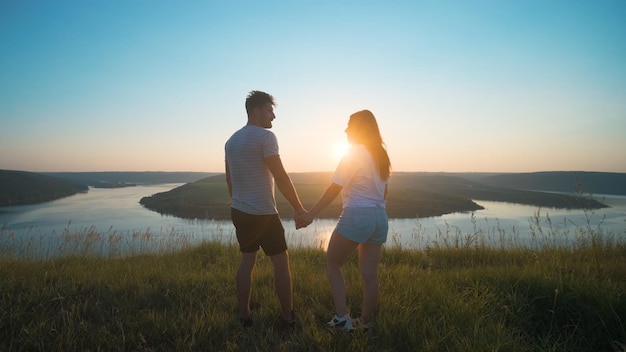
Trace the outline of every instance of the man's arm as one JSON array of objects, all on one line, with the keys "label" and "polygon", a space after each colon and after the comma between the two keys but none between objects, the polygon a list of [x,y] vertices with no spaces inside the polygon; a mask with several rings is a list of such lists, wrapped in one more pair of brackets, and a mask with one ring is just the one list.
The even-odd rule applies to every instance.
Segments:
[{"label": "man's arm", "polygon": [[265,163],[275,179],[276,185],[281,193],[292,206],[296,215],[302,214],[305,210],[301,202],[290,178],[283,166],[280,156],[277,155],[265,158]]},{"label": "man's arm", "polygon": [[230,176],[230,172],[229,167],[227,162],[225,162],[225,173],[228,190],[230,196],[232,199],[232,185]]}]

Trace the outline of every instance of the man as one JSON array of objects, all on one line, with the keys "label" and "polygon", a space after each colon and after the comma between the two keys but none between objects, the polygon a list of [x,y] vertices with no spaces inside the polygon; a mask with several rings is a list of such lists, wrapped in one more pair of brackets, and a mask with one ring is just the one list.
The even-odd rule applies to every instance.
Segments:
[{"label": "man", "polygon": [[[284,169],[279,153],[277,140],[273,132],[269,131],[275,118],[274,109],[274,97],[262,91],[253,91],[248,94],[245,104],[248,119],[247,124],[232,135],[225,145],[225,161],[227,186],[232,200],[231,215],[242,256],[236,279],[237,295],[240,321],[246,328],[252,325],[250,305],[252,282],[252,275],[258,249],[262,248],[265,254],[270,257],[274,268],[276,294],[280,302],[282,322],[287,327],[292,327],[295,323],[292,299],[292,282],[284,230],[276,206],[274,191],[274,183],[294,209],[294,218],[300,217],[305,211],[290,178]],[[304,225],[298,222],[298,226]]]}]

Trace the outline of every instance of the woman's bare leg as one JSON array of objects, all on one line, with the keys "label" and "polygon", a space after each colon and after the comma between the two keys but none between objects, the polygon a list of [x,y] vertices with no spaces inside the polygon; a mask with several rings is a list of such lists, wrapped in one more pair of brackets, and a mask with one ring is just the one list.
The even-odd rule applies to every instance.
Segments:
[{"label": "woman's bare leg", "polygon": [[365,243],[358,246],[359,260],[359,268],[363,283],[363,295],[362,318],[367,322],[371,321],[376,310],[378,302],[379,287],[378,284],[378,267],[380,259],[382,245],[376,244]]},{"label": "woman's bare leg", "polygon": [[334,231],[329,242],[327,253],[327,272],[330,285],[335,306],[335,313],[340,317],[347,314],[346,299],[346,291],[344,279],[341,270],[341,268],[350,253],[357,247],[358,243],[347,239],[337,232]]}]

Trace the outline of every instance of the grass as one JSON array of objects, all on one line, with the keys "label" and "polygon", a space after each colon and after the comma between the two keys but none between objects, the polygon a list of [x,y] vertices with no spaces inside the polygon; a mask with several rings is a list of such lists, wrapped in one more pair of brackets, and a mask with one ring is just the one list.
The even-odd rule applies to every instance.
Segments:
[{"label": "grass", "polygon": [[[376,318],[378,327],[371,333],[355,332],[350,334],[327,331],[323,323],[332,316],[333,307],[325,272],[325,254],[320,248],[297,248],[290,250],[294,287],[294,301],[301,328],[288,336],[273,327],[279,312],[274,292],[271,260],[261,255],[254,274],[253,305],[255,312],[255,328],[244,330],[237,321],[234,279],[240,253],[235,245],[216,242],[162,249],[159,253],[101,257],[92,251],[94,234],[87,233],[64,237],[76,252],[67,251],[65,256],[45,259],[8,255],[0,256],[0,351],[332,351],[626,351],[626,245],[623,239],[600,235],[601,229],[589,228],[581,233],[573,245],[559,246],[548,237],[559,234],[538,232],[536,236],[546,238],[542,246],[499,247],[486,245],[476,238],[481,231],[448,239],[444,233],[439,241],[420,250],[391,246],[385,247],[380,268],[380,308]],[[345,267],[350,309],[355,316],[360,311],[361,291],[356,256],[351,256]],[[0,232],[0,244],[5,243],[7,235]],[[142,241],[153,241],[148,235]]]}]

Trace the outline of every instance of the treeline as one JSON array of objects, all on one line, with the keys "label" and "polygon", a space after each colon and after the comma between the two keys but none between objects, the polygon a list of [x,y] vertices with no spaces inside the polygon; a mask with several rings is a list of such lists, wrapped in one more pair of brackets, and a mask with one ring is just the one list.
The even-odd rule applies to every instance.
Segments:
[{"label": "treeline", "polygon": [[41,174],[22,171],[0,170],[0,206],[20,205],[41,203],[73,195],[80,192],[84,192],[88,190],[87,186],[50,176]]}]

